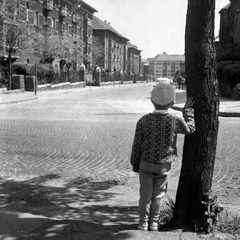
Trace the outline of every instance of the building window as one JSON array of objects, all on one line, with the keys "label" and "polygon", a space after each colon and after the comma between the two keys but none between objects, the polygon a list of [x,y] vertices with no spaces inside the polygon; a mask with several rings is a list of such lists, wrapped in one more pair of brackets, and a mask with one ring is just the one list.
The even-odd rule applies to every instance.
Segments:
[{"label": "building window", "polygon": [[54,8],[59,9],[59,0],[54,0]]},{"label": "building window", "polygon": [[63,1],[62,7],[63,6],[66,10],[67,8],[67,13],[68,11],[68,3]]},{"label": "building window", "polygon": [[88,28],[88,37],[91,37],[92,33],[92,29],[90,28]]},{"label": "building window", "polygon": [[64,21],[62,24],[62,31],[65,32],[66,30],[66,25]]},{"label": "building window", "polygon": [[68,4],[68,16],[71,16],[72,9],[72,5]]},{"label": "building window", "polygon": [[38,14],[38,25],[39,27],[43,27],[43,15],[42,14]]},{"label": "building window", "polygon": [[34,25],[37,26],[38,26],[38,12],[35,12],[34,17]]},{"label": "building window", "polygon": [[78,34],[77,32],[78,36],[78,37],[82,38],[83,34],[83,29],[81,27],[77,27]]},{"label": "building window", "polygon": [[71,35],[72,35],[72,25],[69,24],[68,27],[68,34]]},{"label": "building window", "polygon": [[60,31],[59,21],[56,19],[55,20],[55,29],[56,31]]},{"label": "building window", "polygon": [[27,10],[27,20],[30,24],[34,25],[34,19],[35,13],[32,11],[28,9]]},{"label": "building window", "polygon": [[68,23],[66,23],[65,26],[65,30],[68,34]]},{"label": "building window", "polygon": [[53,28],[53,19],[49,17],[47,19],[47,24],[49,28]]},{"label": "building window", "polygon": [[56,30],[56,28],[55,23],[56,23],[54,18],[52,19],[53,25],[53,29]]},{"label": "building window", "polygon": [[72,27],[72,33],[73,35],[77,35],[77,26],[74,24]]},{"label": "building window", "polygon": [[19,19],[22,21],[27,21],[27,8],[25,6],[19,5]]}]

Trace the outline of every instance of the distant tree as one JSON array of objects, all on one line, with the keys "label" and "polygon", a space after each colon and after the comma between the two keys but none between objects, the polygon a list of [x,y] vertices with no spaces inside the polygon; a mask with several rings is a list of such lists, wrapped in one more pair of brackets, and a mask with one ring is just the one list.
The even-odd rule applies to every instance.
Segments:
[{"label": "distant tree", "polygon": [[21,47],[24,48],[27,41],[27,39],[29,28],[27,24],[23,22],[18,22],[17,19],[17,15],[16,11],[17,7],[17,0],[4,0],[0,2],[0,34],[1,38],[0,45],[0,51],[3,52],[5,48],[8,53],[8,89],[11,90],[12,78],[12,54],[17,51],[19,51]]},{"label": "distant tree", "polygon": [[37,32],[36,30],[35,33],[29,44],[33,53],[35,57],[38,61],[43,63],[46,62],[50,62],[54,59],[55,59],[58,54],[59,44],[59,39],[58,35],[55,34],[52,29],[50,29],[45,27],[41,29],[40,28]]},{"label": "distant tree", "polygon": [[217,206],[216,197],[211,194],[212,182],[216,151],[219,122],[218,118],[219,110],[219,94],[218,83],[216,77],[216,58],[214,38],[214,22],[215,0],[188,0],[185,40],[186,76],[187,96],[193,96],[195,100],[194,108],[195,112],[196,131],[193,135],[185,136],[183,152],[183,158],[173,217],[174,226],[191,226],[196,230],[210,232],[212,224],[216,223],[217,215],[221,209]]},{"label": "distant tree", "polygon": [[62,59],[66,61],[66,63],[72,63],[72,62],[77,60],[79,52],[79,48],[77,45],[77,40],[75,36],[67,35],[69,34],[65,34],[61,36],[59,36],[59,48],[56,52],[58,56],[59,59]]},{"label": "distant tree", "polygon": [[66,67],[68,74],[69,79],[69,71],[72,66],[76,71],[77,67],[77,60],[78,56],[81,51],[81,47],[77,46],[77,41],[76,37],[68,34],[64,34],[60,35],[49,28],[44,27],[44,28],[37,32],[32,39],[31,47],[32,45],[32,50],[38,60],[43,63],[52,63],[53,60],[58,59],[60,60],[60,66],[61,72]]}]

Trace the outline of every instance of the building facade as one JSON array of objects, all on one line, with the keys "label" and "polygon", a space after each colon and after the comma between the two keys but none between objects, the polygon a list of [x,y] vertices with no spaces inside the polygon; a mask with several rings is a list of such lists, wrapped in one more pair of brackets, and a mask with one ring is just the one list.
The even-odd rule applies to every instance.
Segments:
[{"label": "building facade", "polygon": [[217,49],[217,53],[220,54],[225,54],[225,57],[230,58],[234,57],[233,55],[237,53],[238,53],[240,57],[240,1],[238,0],[230,0],[230,3],[228,4],[220,10],[220,24],[219,37],[219,41]]},{"label": "building facade", "polygon": [[158,54],[156,57],[149,59],[149,74],[150,74],[152,78],[157,78],[162,77],[166,78],[173,79],[176,73],[179,72],[185,72],[185,56],[183,55],[168,55],[168,54],[164,52],[163,54]]},{"label": "building facade", "polygon": [[137,75],[141,74],[141,50],[138,49],[137,46],[134,45],[129,42],[128,42],[127,46],[128,50],[128,66],[127,70],[128,74],[132,74],[130,73]]},{"label": "building facade", "polygon": [[123,72],[127,70],[127,43],[129,39],[126,38],[120,34],[111,26],[109,22],[100,20],[100,19],[94,16],[93,21],[93,36],[97,41],[99,45],[99,48],[103,48],[101,52],[100,49],[96,49],[96,51],[99,51],[100,56],[97,57],[95,64],[96,64],[101,68],[106,70],[110,72],[119,71],[123,71]]},{"label": "building facade", "polygon": [[146,77],[150,76],[149,75],[149,58],[147,59],[142,59],[142,74]]},{"label": "building facade", "polygon": [[[80,64],[83,60],[84,56],[85,57],[91,60],[92,56],[92,24],[93,14],[98,11],[94,9],[94,8],[87,4],[83,1],[80,2],[77,0],[21,0],[16,0],[17,2],[15,13],[17,21],[25,22],[29,25],[33,26],[36,31],[38,31],[42,29],[46,29],[48,31],[63,37],[67,35],[75,37],[76,41],[75,43],[77,47],[77,63]],[[20,56],[15,55],[15,60],[19,58],[19,61],[24,62],[34,62],[31,55],[26,51]],[[7,57],[8,58],[6,49],[5,48],[0,57],[3,62],[7,61]],[[8,0],[2,0],[5,2]]]}]

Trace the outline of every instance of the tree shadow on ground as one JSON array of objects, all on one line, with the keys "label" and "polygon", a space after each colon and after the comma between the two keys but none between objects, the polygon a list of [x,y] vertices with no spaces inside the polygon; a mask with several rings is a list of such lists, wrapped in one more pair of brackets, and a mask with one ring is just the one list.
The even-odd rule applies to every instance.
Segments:
[{"label": "tree shadow on ground", "polygon": [[[26,235],[24,239],[52,239],[74,239],[74,234],[78,236],[82,234],[83,238],[75,238],[78,239],[86,239],[86,234],[91,233],[93,236],[96,231],[96,235],[101,234],[111,237],[110,239],[127,239],[127,233],[123,233],[122,236],[118,235],[118,238],[113,238],[112,234],[121,230],[136,229],[136,224],[138,216],[138,207],[134,206],[110,205],[111,200],[120,193],[112,191],[107,182],[102,182],[102,187],[96,188],[87,188],[86,185],[72,186],[68,184],[63,185],[60,187],[46,185],[49,180],[60,180],[60,176],[54,174],[50,174],[24,181],[4,180],[0,178],[0,209],[3,214],[1,218],[3,222],[15,220],[16,223],[23,227],[30,222],[38,221],[39,223],[35,226],[43,225],[29,235]],[[6,229],[0,229],[0,235],[13,238],[22,236],[20,232],[15,233],[11,233]],[[19,218],[19,213],[27,213],[32,215],[24,218]],[[40,215],[46,218],[41,223]],[[72,234],[70,238],[65,234]],[[92,238],[95,239],[105,239],[103,238]]]},{"label": "tree shadow on ground", "polygon": [[106,227],[99,224],[86,221],[68,220],[51,220],[44,224],[27,235],[20,238],[19,240],[42,240],[46,239],[51,240],[90,240],[102,240],[106,239],[117,240],[121,240],[128,239],[132,233],[127,233],[127,232],[115,234]]}]

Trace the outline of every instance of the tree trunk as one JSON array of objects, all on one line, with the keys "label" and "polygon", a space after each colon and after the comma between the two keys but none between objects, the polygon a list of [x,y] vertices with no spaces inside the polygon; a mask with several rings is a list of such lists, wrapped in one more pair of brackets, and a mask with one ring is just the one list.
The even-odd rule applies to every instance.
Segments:
[{"label": "tree trunk", "polygon": [[185,55],[187,96],[193,96],[195,100],[194,108],[195,112],[196,131],[193,135],[185,136],[183,151],[183,158],[173,217],[173,224],[178,227],[183,226],[193,226],[193,222],[199,213],[200,207],[200,200],[206,192],[211,191],[216,150],[218,129],[219,123],[218,119],[219,105],[219,93],[218,84],[216,78],[216,58],[214,38],[214,22],[215,0],[188,0],[187,20],[186,24],[185,43]]}]

